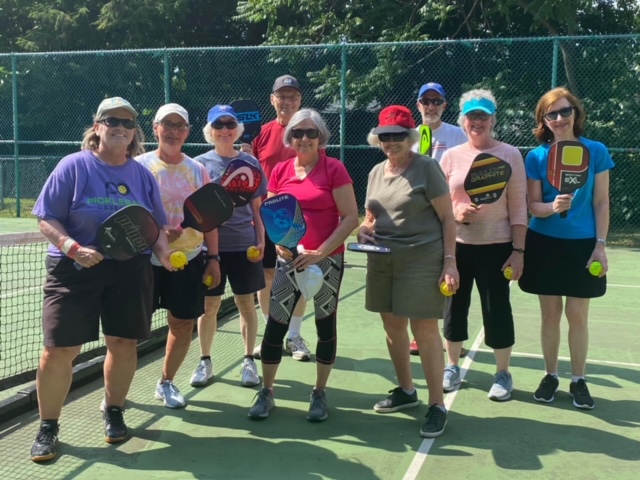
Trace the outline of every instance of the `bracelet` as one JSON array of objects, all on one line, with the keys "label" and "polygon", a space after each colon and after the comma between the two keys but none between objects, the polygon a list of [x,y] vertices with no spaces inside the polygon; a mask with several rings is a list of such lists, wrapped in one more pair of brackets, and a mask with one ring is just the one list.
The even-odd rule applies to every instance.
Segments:
[{"label": "bracelet", "polygon": [[596,243],[602,243],[604,247],[605,245],[606,247],[606,239],[602,238],[597,238],[596,241]]},{"label": "bracelet", "polygon": [[214,260],[219,262],[220,260],[220,256],[218,255],[206,255],[205,258],[207,261]]},{"label": "bracelet", "polygon": [[522,248],[517,248],[513,247],[513,251],[520,253],[520,254],[524,254],[525,252],[526,251]]},{"label": "bracelet", "polygon": [[64,237],[57,246],[60,251],[70,258],[74,259],[80,247],[80,244],[70,237]]},{"label": "bracelet", "polygon": [[455,255],[445,255],[444,259],[447,260],[451,260],[456,261],[456,259]]}]

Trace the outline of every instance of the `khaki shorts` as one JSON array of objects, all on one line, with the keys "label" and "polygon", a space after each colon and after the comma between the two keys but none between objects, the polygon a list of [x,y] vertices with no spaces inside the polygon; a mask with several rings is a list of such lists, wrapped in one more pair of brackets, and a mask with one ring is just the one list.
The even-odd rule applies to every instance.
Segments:
[{"label": "khaki shorts", "polygon": [[414,247],[405,250],[395,251],[388,255],[368,254],[366,282],[366,297],[365,308],[370,311],[381,313],[392,313],[398,316],[420,319],[444,318],[446,306],[446,298],[440,293],[438,281],[443,269],[444,252],[442,239],[422,246]]}]

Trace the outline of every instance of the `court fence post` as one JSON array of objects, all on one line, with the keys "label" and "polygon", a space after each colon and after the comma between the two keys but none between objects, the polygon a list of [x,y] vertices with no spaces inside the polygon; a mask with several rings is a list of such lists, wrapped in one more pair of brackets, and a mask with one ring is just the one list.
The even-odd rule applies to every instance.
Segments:
[{"label": "court fence post", "polygon": [[345,152],[346,130],[346,120],[347,98],[347,36],[342,34],[341,43],[341,82],[340,86],[341,104],[340,111],[341,109],[340,122],[340,158],[343,163],[345,163]]},{"label": "court fence post", "polygon": [[20,190],[20,176],[19,153],[19,133],[18,110],[17,70],[17,57],[14,53],[12,56],[12,97],[13,119],[14,154],[15,185],[16,205],[16,216],[21,217]]},{"label": "court fence post", "polygon": [[559,45],[559,40],[554,38],[553,45],[552,71],[551,85],[551,89],[556,88],[557,84],[558,67]]}]

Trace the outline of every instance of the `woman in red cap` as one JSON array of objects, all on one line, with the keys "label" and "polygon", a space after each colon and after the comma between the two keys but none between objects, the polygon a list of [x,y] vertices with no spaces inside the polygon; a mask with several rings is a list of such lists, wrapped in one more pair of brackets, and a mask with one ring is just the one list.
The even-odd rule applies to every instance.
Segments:
[{"label": "woman in red cap", "polygon": [[372,145],[379,146],[387,158],[373,168],[369,175],[366,200],[366,216],[358,231],[358,242],[379,244],[391,248],[391,255],[369,255],[367,265],[366,310],[380,313],[386,334],[388,350],[395,369],[399,385],[391,391],[389,396],[375,405],[374,410],[379,413],[389,413],[419,405],[417,393],[414,387],[410,367],[408,323],[418,344],[421,361],[429,389],[429,407],[420,434],[431,439],[442,434],[448,421],[441,385],[441,375],[444,365],[438,319],[445,317],[446,299],[440,292],[440,284],[444,281],[450,292],[455,293],[458,286],[458,274],[455,261],[455,226],[449,189],[443,173],[435,159],[412,152],[411,148],[419,139],[411,113],[406,107],[393,105],[385,108],[380,113],[378,126],[369,133],[368,142]]}]

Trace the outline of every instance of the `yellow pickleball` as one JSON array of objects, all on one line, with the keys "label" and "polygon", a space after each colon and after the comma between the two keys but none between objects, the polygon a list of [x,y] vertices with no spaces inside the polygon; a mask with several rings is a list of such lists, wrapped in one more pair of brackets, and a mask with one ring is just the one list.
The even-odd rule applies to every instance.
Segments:
[{"label": "yellow pickleball", "polygon": [[246,254],[249,259],[254,259],[259,257],[260,253],[259,249],[255,246],[251,246],[247,249]]},{"label": "yellow pickleball", "polygon": [[213,277],[209,275],[205,278],[204,283],[205,286],[209,287],[213,285]]},{"label": "yellow pickleball", "polygon": [[511,266],[507,266],[504,270],[503,273],[504,277],[508,280],[512,280],[513,276],[513,270]]},{"label": "yellow pickleball", "polygon": [[449,288],[446,282],[444,280],[440,285],[440,292],[445,296],[452,296],[453,294],[449,289]]},{"label": "yellow pickleball", "polygon": [[598,261],[593,261],[589,266],[589,273],[594,276],[599,276],[601,273],[603,269],[602,264]]},{"label": "yellow pickleball", "polygon": [[173,252],[170,256],[170,262],[173,267],[178,269],[182,269],[188,262],[186,255],[183,252],[179,251],[175,251],[177,252]]}]

